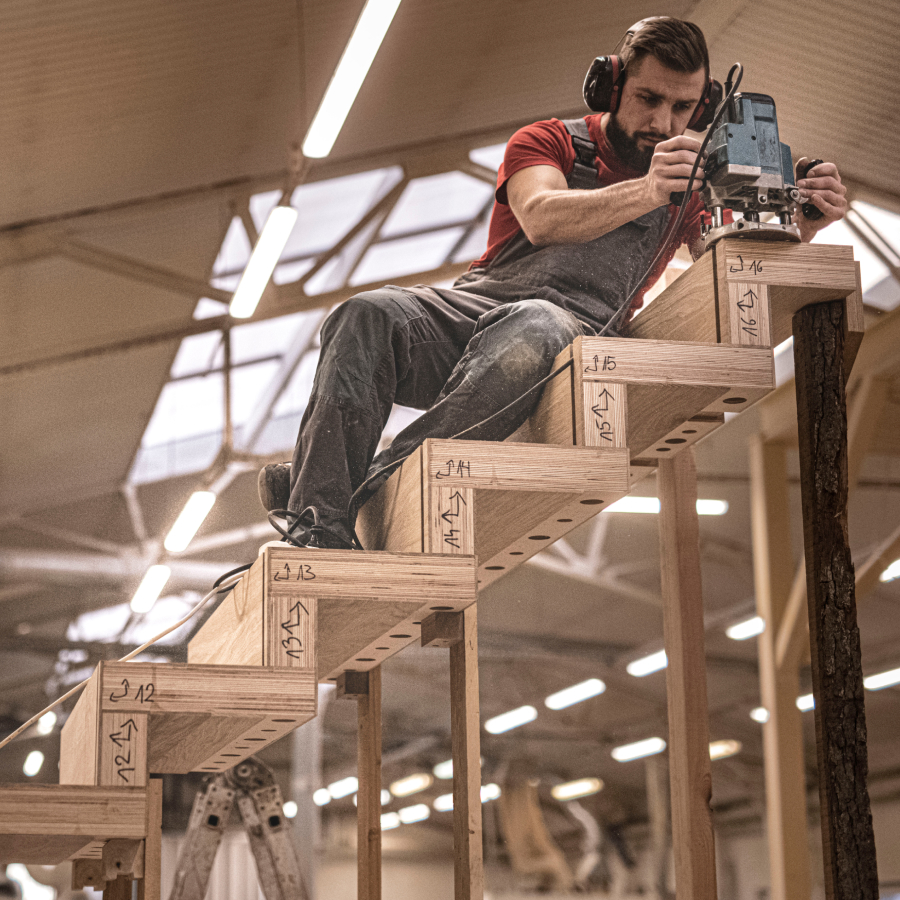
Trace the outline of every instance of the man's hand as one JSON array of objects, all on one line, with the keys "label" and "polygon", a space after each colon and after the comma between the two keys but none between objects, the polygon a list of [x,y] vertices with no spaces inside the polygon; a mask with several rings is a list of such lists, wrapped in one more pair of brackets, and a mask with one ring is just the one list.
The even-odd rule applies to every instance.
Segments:
[{"label": "man's hand", "polygon": [[[690,174],[701,145],[700,141],[684,135],[680,135],[657,144],[652,157],[649,172],[643,179],[648,198],[653,204],[655,208],[670,203],[670,193],[687,191]],[[699,190],[703,185],[703,163],[702,160],[689,190]]]},{"label": "man's hand", "polygon": [[[837,167],[833,163],[823,162],[813,168],[796,184],[802,195],[802,202],[812,204],[823,213],[823,217],[815,220],[807,219],[799,209],[795,221],[799,227],[802,241],[809,242],[818,231],[830,224],[843,218],[848,208],[846,197],[846,188],[842,183]],[[798,168],[806,163],[808,159],[805,157],[798,161]]]}]

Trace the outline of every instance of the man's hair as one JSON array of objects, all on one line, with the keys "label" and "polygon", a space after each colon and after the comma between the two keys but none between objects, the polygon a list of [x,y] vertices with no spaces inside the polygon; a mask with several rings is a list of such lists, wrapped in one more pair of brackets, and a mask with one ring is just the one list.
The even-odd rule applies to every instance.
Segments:
[{"label": "man's hair", "polygon": [[625,67],[633,70],[646,55],[653,55],[665,66],[678,72],[691,73],[703,68],[708,79],[710,68],[707,45],[701,29],[693,23],[669,17],[661,17],[648,20],[626,43],[619,56]]}]

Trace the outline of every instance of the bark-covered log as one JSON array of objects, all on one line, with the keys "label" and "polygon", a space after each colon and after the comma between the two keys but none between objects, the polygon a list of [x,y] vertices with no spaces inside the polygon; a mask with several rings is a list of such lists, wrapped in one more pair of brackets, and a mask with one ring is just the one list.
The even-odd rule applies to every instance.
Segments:
[{"label": "bark-covered log", "polygon": [[860,641],[856,613],[854,569],[848,544],[847,515],[848,473],[846,401],[842,360],[844,335],[843,300],[807,306],[794,314],[793,325],[804,532],[818,764],[822,822],[826,895],[829,900],[877,900],[879,894],[873,829],[867,785],[867,752]]}]

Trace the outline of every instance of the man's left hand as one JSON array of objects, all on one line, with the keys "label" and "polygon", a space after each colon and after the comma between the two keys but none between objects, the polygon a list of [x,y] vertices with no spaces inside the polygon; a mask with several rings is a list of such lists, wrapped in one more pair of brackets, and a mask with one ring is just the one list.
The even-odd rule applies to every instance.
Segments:
[{"label": "man's left hand", "polygon": [[[822,212],[823,217],[813,220],[808,219],[799,208],[795,220],[799,227],[802,241],[809,242],[816,232],[830,224],[843,218],[848,208],[846,197],[846,188],[842,183],[837,167],[833,163],[823,162],[814,167],[807,173],[805,178],[797,182],[797,186],[800,190],[803,197],[802,203],[810,203]],[[798,161],[798,168],[806,163],[808,159],[805,157]]]}]

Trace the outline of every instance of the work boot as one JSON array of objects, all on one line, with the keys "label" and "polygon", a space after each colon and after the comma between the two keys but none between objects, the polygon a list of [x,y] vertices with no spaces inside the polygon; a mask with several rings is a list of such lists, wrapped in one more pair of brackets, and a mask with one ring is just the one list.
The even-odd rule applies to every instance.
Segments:
[{"label": "work boot", "polygon": [[287,508],[290,496],[290,479],[291,467],[290,463],[275,463],[264,466],[260,471],[258,477],[258,493],[261,504],[267,512],[274,510]]}]

